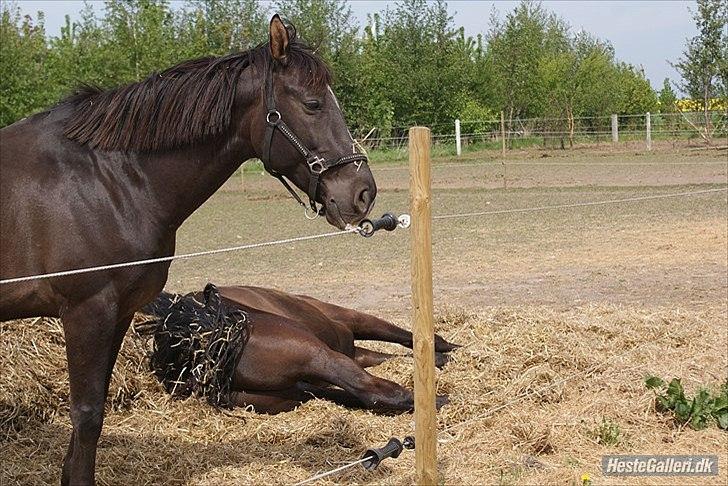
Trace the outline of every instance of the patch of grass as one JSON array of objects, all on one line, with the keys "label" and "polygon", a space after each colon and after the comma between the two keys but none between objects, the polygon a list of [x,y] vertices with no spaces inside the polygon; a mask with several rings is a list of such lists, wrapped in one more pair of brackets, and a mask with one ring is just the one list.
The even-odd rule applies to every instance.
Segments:
[{"label": "patch of grass", "polygon": [[579,459],[572,456],[567,456],[565,460],[565,464],[571,468],[576,468],[581,466],[582,464],[580,460]]},{"label": "patch of grass", "polygon": [[603,416],[601,423],[590,432],[592,436],[599,444],[609,446],[617,445],[621,439],[621,430],[618,424],[610,419]]},{"label": "patch of grass", "polygon": [[506,470],[502,469],[500,471],[498,483],[499,486],[508,486],[517,484],[521,483],[522,478],[524,471],[520,465],[516,465]]},{"label": "patch of grass", "polygon": [[233,176],[239,176],[242,169],[246,173],[262,173],[265,171],[264,167],[262,163],[259,159],[252,159],[247,161],[236,170]]},{"label": "patch of grass", "polygon": [[656,392],[655,405],[657,410],[666,413],[672,413],[677,423],[686,424],[695,430],[705,429],[711,422],[715,421],[718,427],[724,430],[728,430],[728,378],[714,395],[702,386],[695,396],[690,398],[685,395],[684,388],[679,378],[673,378],[669,384],[657,376],[648,376],[645,380],[645,385]]},{"label": "patch of grass", "polygon": [[[376,164],[383,164],[406,161],[408,158],[408,149],[406,143],[399,147],[391,147],[372,149],[367,151],[370,162]],[[432,158],[451,157],[456,157],[456,150],[454,144],[434,143],[431,148],[431,154]],[[483,147],[479,147],[468,150],[466,145],[463,151],[475,151],[478,149],[482,150]]]}]

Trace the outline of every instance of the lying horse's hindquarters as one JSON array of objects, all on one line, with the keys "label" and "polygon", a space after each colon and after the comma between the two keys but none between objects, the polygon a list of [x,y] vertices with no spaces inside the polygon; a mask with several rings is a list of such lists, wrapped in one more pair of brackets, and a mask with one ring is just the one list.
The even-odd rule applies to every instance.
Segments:
[{"label": "lying horse's hindquarters", "polygon": [[[375,365],[396,355],[371,351],[355,346],[354,339],[376,340],[397,343],[412,348],[412,334],[374,316],[326,303],[307,296],[296,296],[273,290],[254,287],[223,287],[218,290],[228,306],[245,311],[252,326],[250,337],[238,361],[233,378],[231,401],[236,406],[253,406],[257,412],[274,413],[290,410],[313,397],[329,399],[343,405],[362,407],[384,411],[408,411],[414,407],[412,392],[393,382],[366,373],[364,367]],[[436,335],[436,349],[442,362],[447,361],[443,354],[458,348]],[[156,307],[155,314],[161,323],[169,312],[161,305]],[[447,402],[444,396],[438,398],[438,408]],[[202,300],[201,294],[194,294],[194,298]]]}]

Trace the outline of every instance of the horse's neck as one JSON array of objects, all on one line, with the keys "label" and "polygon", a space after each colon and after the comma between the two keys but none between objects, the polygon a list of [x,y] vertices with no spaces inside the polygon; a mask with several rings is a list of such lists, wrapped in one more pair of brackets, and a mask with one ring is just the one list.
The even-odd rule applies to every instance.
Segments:
[{"label": "horse's neck", "polygon": [[[154,210],[160,212],[155,216],[167,227],[175,229],[225,183],[242,163],[256,155],[250,140],[250,121],[248,116],[243,116],[244,122],[233,124],[228,133],[216,137],[200,145],[181,149],[159,155],[150,155],[142,162],[148,177],[157,206]],[[250,112],[247,108],[241,112]]]},{"label": "horse's neck", "polygon": [[241,164],[256,155],[251,138],[256,125],[265,122],[264,115],[259,108],[262,101],[260,87],[264,81],[254,69],[246,69],[240,76],[230,125],[225,132],[199,143],[173,150],[131,155],[133,164],[141,173],[152,203],[148,209],[150,215],[161,227],[174,230],[224,184]]}]

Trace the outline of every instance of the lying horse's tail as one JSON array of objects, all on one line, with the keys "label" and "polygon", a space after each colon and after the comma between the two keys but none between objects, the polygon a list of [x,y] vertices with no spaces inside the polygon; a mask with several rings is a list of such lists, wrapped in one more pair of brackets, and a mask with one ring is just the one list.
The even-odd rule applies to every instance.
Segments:
[{"label": "lying horse's tail", "polygon": [[154,337],[154,346],[150,356],[150,367],[157,378],[173,396],[186,397],[193,394],[206,397],[211,404],[218,407],[230,407],[230,393],[235,367],[250,333],[250,328],[247,314],[241,310],[225,303],[214,285],[208,284],[202,292],[180,295],[163,292],[154,301],[143,308],[142,312],[151,315],[152,319],[140,324],[135,327],[139,334]]}]

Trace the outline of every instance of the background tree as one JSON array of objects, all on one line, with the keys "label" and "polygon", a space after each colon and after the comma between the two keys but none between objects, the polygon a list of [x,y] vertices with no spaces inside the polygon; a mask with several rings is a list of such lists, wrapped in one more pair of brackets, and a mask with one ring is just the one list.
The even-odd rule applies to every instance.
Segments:
[{"label": "background tree", "polygon": [[377,55],[376,63],[382,85],[393,108],[395,122],[402,127],[418,124],[426,124],[435,128],[445,123],[450,124],[457,113],[457,100],[466,80],[460,76],[455,55],[455,41],[456,33],[445,3],[441,1],[430,3],[423,0],[402,0],[386,10],[378,19],[377,32],[364,47],[373,48]]},{"label": "background tree", "polygon": [[[501,110],[509,118],[540,118],[543,129],[568,133],[571,143],[578,117],[599,117],[603,124],[611,113],[642,113],[656,109],[657,99],[641,70],[618,61],[610,44],[585,32],[572,33],[568,24],[539,3],[524,1],[502,16],[494,10],[490,23],[482,25],[487,34],[470,37],[455,24],[445,1],[400,0],[371,15],[360,30],[345,0],[278,0],[271,6],[295,24],[300,36],[333,67],[335,90],[354,133],[360,137],[376,127],[376,137],[403,133],[405,126],[427,124],[437,133],[452,133],[454,117],[469,121],[462,129],[470,131],[490,131]],[[22,17],[15,5],[2,2],[0,60],[3,70],[0,124],[5,125],[54,103],[83,81],[109,87],[137,80],[186,59],[244,50],[267,40],[268,9],[258,0],[187,0],[181,8],[167,0],[107,0],[101,9],[87,4],[76,22],[67,19],[58,36],[46,36],[41,18]],[[700,1],[699,12],[714,20],[717,2]],[[723,53],[713,80],[720,79]],[[716,22],[707,22],[706,30],[713,33]],[[531,129],[520,124],[512,129]],[[712,85],[725,87],[724,81]]]},{"label": "background tree", "polygon": [[126,81],[118,72],[119,64],[114,50],[109,49],[110,39],[97,20],[92,4],[86,4],[78,22],[71,22],[69,16],[65,17],[65,24],[61,29],[60,36],[50,38],[49,43],[49,54],[47,62],[47,69],[53,82],[47,89],[53,88],[54,99],[58,99],[68,94],[81,82],[102,86],[110,86],[116,83]]},{"label": "background tree", "polygon": [[[369,24],[364,29],[363,37],[359,42],[358,50],[353,59],[351,70],[346,79],[351,83],[348,92],[337,87],[337,91],[345,102],[343,106],[349,122],[354,130],[355,135],[359,138],[366,136],[370,130],[375,129],[377,137],[386,137],[391,134],[394,122],[394,107],[387,90],[391,88],[387,71],[383,69],[380,63],[384,59],[383,44],[380,40],[381,36],[381,16],[375,13],[369,17]],[[337,79],[341,79],[344,74],[336,73]]]},{"label": "background tree", "polygon": [[699,32],[696,36],[687,40],[687,45],[681,58],[673,65],[682,77],[679,87],[693,99],[699,101],[704,117],[705,130],[704,138],[710,142],[711,123],[709,110],[711,99],[717,96],[725,96],[728,88],[728,79],[726,79],[728,55],[728,4],[725,0],[697,0],[697,10],[692,14]]},{"label": "background tree", "polygon": [[669,78],[665,78],[663,82],[663,88],[659,91],[658,100],[659,109],[661,113],[672,113],[676,111],[677,96],[671,85]]},{"label": "background tree", "polygon": [[4,126],[45,107],[52,101],[53,94],[46,89],[48,82],[46,63],[48,52],[45,36],[43,14],[39,12],[35,21],[29,16],[21,16],[18,6],[3,4],[0,20],[0,75],[0,126]]},{"label": "background tree", "polygon": [[616,81],[620,87],[617,109],[615,111],[618,113],[639,113],[654,112],[658,106],[656,93],[651,87],[649,81],[645,78],[643,70],[626,63],[618,63],[616,66]]},{"label": "background tree", "polygon": [[548,15],[542,5],[523,1],[511,12],[507,14],[504,23],[493,15],[488,41],[488,46],[495,85],[497,102],[505,112],[510,127],[513,117],[540,116],[543,111],[542,98],[543,84],[538,76],[538,67],[542,53],[548,19]]},{"label": "background tree", "polygon": [[150,73],[168,67],[179,59],[176,47],[173,17],[168,0],[107,0],[106,5],[106,13],[102,22],[102,28],[110,35],[105,48],[113,52],[118,64],[116,72],[119,80],[141,80]]},{"label": "background tree", "polygon": [[184,8],[178,15],[176,28],[180,39],[179,43],[184,53],[183,57],[189,58],[207,55],[222,55],[232,51],[248,49],[267,40],[267,11],[258,0],[188,0]]}]

